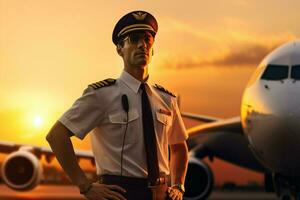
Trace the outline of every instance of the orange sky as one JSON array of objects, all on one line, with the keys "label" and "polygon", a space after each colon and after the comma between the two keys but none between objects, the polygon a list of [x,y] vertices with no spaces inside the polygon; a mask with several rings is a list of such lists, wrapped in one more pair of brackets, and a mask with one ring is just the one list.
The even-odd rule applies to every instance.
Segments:
[{"label": "orange sky", "polygon": [[[196,0],[186,1],[161,1],[155,0],[141,1],[116,0],[112,1],[90,0],[86,1],[80,0],[0,0],[0,97],[1,101],[0,114],[0,140],[5,140],[42,145],[47,145],[44,138],[53,123],[81,94],[84,88],[90,83],[110,77],[117,78],[122,70],[122,60],[116,53],[111,37],[112,30],[117,20],[127,12],[138,9],[147,10],[156,16],[159,24],[159,28],[155,45],[155,54],[150,67],[151,81],[165,86],[170,90],[180,94],[182,110],[220,117],[229,117],[239,115],[240,102],[245,85],[252,72],[264,56],[271,50],[283,43],[299,37],[300,31],[298,10],[300,2],[296,0],[283,1],[275,0],[233,0],[201,1]],[[89,141],[81,143],[76,141],[76,146],[82,148],[88,148]],[[228,177],[238,180],[242,176],[232,174]]]}]

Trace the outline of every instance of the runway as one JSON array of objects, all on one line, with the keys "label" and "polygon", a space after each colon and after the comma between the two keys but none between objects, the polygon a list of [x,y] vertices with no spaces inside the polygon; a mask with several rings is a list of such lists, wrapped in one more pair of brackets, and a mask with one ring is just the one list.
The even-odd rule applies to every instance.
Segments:
[{"label": "runway", "polygon": [[[39,186],[33,190],[28,192],[17,192],[12,190],[4,185],[0,185],[0,200],[85,200],[79,193],[77,188],[73,186],[55,186],[43,185]],[[278,200],[274,194],[270,194],[262,192],[242,192],[214,191],[209,199],[210,200]]]}]

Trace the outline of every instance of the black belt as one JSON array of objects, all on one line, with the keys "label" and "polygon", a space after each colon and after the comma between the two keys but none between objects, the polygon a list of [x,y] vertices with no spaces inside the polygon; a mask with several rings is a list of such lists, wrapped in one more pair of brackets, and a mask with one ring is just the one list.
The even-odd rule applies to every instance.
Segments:
[{"label": "black belt", "polygon": [[148,182],[150,181],[146,178],[127,177],[114,175],[110,175],[104,174],[106,175],[100,175],[99,178],[99,183],[110,184],[125,184],[138,186],[145,187],[162,185],[167,184],[167,179],[166,175],[161,175],[161,176],[157,178],[155,182]]}]

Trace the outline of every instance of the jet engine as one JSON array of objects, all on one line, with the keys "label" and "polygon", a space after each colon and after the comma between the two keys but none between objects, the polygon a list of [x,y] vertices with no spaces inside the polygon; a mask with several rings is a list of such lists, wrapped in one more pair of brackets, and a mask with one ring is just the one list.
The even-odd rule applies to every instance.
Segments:
[{"label": "jet engine", "polygon": [[28,151],[24,150],[20,150],[10,154],[3,162],[1,170],[2,178],[6,185],[15,190],[25,191],[30,190],[37,186],[40,182],[42,178],[43,169],[37,157],[32,153]]},{"label": "jet engine", "polygon": [[213,174],[209,166],[202,161],[196,158],[192,157],[190,157],[188,164],[188,168],[186,176],[185,187],[186,190],[184,195],[184,199],[187,200],[202,200],[207,199],[207,198],[210,194],[213,188],[214,183],[214,179]]}]

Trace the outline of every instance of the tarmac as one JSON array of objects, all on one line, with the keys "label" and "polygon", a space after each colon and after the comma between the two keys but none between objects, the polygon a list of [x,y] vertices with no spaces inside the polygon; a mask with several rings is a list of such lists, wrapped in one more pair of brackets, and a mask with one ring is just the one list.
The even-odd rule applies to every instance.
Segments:
[{"label": "tarmac", "polygon": [[[34,190],[25,192],[18,192],[11,189],[3,185],[0,185],[0,200],[84,200],[85,198],[80,195],[78,189],[73,186],[63,186],[43,185],[37,186]],[[216,190],[218,191],[213,191],[211,195],[208,200],[278,200],[275,194],[271,193],[266,193],[262,191],[224,191]]]}]

